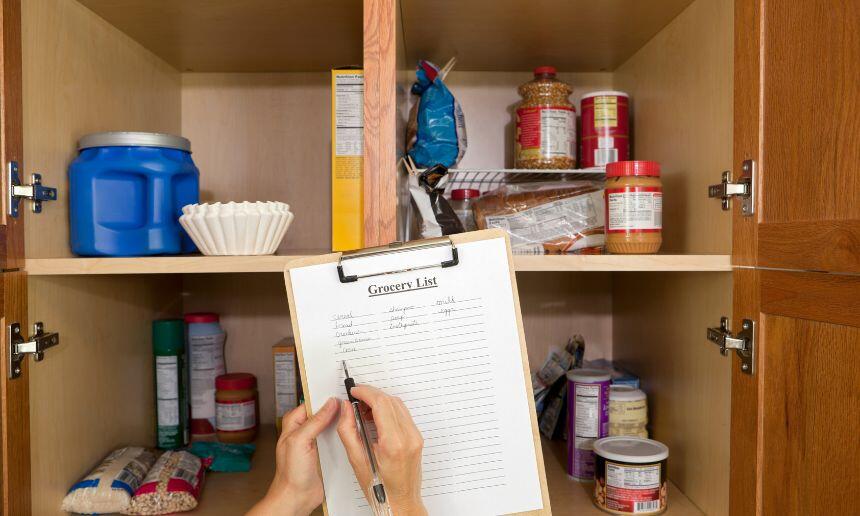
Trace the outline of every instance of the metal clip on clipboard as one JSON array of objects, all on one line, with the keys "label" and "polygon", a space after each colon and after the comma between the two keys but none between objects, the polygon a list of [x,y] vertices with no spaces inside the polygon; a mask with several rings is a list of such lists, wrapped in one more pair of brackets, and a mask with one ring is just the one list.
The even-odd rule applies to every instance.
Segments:
[{"label": "metal clip on clipboard", "polygon": [[[394,242],[386,246],[382,246],[343,253],[338,262],[337,269],[340,282],[345,283],[356,282],[358,279],[439,267],[444,268],[452,267],[459,264],[458,250],[451,239],[446,237],[409,242]],[[343,266],[345,262],[352,259],[391,254],[434,248],[444,246],[450,246],[452,259],[436,264],[431,264],[405,268],[389,271],[385,271],[362,275],[345,275]]]}]

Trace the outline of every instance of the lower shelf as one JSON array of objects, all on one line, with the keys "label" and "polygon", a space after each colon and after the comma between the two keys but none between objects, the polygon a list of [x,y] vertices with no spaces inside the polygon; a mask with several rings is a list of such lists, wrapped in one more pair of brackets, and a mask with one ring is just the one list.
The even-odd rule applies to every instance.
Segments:
[{"label": "lower shelf", "polygon": [[[296,251],[295,254],[262,256],[175,256],[120,258],[48,258],[26,259],[25,270],[32,276],[57,275],[102,275],[196,273],[281,273],[288,262],[304,256],[322,254],[326,251]],[[650,255],[514,255],[515,270],[523,272],[528,271],[604,271],[609,272],[662,271],[731,271],[730,255],[692,254],[657,254]]]},{"label": "lower shelf", "polygon": [[[276,438],[274,428],[266,428],[262,432],[257,441],[257,450],[254,456],[252,470],[247,473],[212,473],[207,476],[201,500],[196,513],[217,516],[233,516],[237,514],[243,514],[265,495],[275,471],[275,450]],[[591,503],[591,485],[577,482],[569,479],[565,470],[566,446],[563,441],[549,441],[544,440],[542,446],[553,515],[593,516],[606,515]],[[699,516],[704,514],[670,482],[669,487],[669,506],[666,515],[673,516]],[[314,514],[322,514],[322,510],[318,509]]]}]

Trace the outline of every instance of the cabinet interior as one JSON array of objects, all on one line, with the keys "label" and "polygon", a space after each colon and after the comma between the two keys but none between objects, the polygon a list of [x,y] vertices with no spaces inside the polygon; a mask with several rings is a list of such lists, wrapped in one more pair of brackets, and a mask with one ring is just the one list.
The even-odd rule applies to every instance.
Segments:
[{"label": "cabinet interior", "polygon": [[[330,242],[330,68],[361,61],[361,2],[290,2],[290,17],[275,0],[257,0],[209,10],[203,1],[127,0],[121,9],[107,0],[28,0],[22,3],[24,70],[24,173],[42,172],[44,184],[59,187],[59,199],[25,224],[28,258],[69,257],[66,170],[82,134],[110,130],[139,130],[182,134],[191,139],[204,200],[278,200],[290,203],[297,217],[278,253],[322,252]],[[409,103],[408,87],[416,58],[427,58],[441,65],[456,53],[459,63],[447,82],[465,111],[469,145],[462,167],[502,167],[511,165],[512,133],[511,108],[518,99],[516,87],[529,79],[532,65],[554,63],[574,89],[573,100],[589,90],[611,88],[627,91],[632,99],[634,156],[662,162],[665,193],[664,251],[725,255],[731,252],[731,216],[705,197],[706,187],[732,166],[732,2],[725,0],[671,0],[646,8],[631,0],[604,2],[542,2],[527,9],[517,2],[400,1],[398,21],[398,121],[401,128]],[[259,376],[261,422],[273,422],[271,346],[292,333],[281,274],[158,274],[29,278],[29,315],[61,333],[61,344],[30,368],[33,514],[55,514],[68,487],[113,448],[124,443],[154,443],[154,410],[150,320],[200,310],[219,312],[228,335],[227,367]],[[648,395],[652,436],[670,446],[669,476],[688,500],[684,506],[710,514],[728,513],[730,362],[704,339],[705,328],[731,312],[730,272],[523,272],[517,273],[530,365],[539,368],[549,348],[580,332],[587,339],[587,359],[610,357],[639,375]],[[221,480],[204,488],[204,505],[221,489],[248,504],[254,494],[241,494]],[[550,19],[554,9],[564,10],[558,19],[583,21],[547,29],[537,21]],[[282,30],[299,19],[308,29]],[[233,15],[232,32],[218,23]],[[253,21],[270,18],[254,35]]]}]

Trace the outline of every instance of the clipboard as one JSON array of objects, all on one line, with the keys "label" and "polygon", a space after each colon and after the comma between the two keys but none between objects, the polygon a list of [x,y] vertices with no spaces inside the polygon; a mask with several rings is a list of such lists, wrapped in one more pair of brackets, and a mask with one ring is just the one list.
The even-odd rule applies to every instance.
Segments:
[{"label": "clipboard", "polygon": [[[504,239],[517,329],[522,367],[522,377],[526,393],[537,472],[540,487],[543,508],[515,514],[541,516],[552,515],[539,429],[537,420],[521,312],[511,249],[507,233],[499,228],[453,235],[446,237],[402,243],[395,243],[385,246],[342,253],[335,253],[298,259],[290,262],[286,265],[284,273],[285,283],[290,309],[290,315],[300,368],[300,376],[306,401],[305,405],[310,416],[314,394],[309,387],[305,362],[305,355],[300,332],[292,281],[290,274],[291,270],[320,264],[337,263],[338,280],[343,284],[355,282],[365,278],[428,269],[457,267],[460,263],[460,245],[492,239]],[[378,271],[364,275],[350,274],[350,264],[354,259],[405,253],[412,251],[441,247],[450,248],[450,259],[430,264],[411,265],[407,263],[401,267]],[[322,508],[327,516],[329,511],[325,500]]]}]

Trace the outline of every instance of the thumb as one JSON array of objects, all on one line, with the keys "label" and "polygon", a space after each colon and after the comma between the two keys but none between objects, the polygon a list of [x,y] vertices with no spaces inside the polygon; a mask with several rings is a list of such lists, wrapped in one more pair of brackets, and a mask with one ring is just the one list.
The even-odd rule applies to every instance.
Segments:
[{"label": "thumb", "polygon": [[293,436],[305,441],[311,441],[324,431],[334,419],[337,412],[337,403],[333,398],[329,398],[323,406],[314,414],[308,418],[306,422],[293,432]]},{"label": "thumb", "polygon": [[371,471],[361,438],[359,435],[354,416],[353,407],[348,401],[344,400],[341,403],[340,414],[337,427],[337,431],[347,453],[351,465],[362,490],[366,489],[370,485],[371,479]]}]

